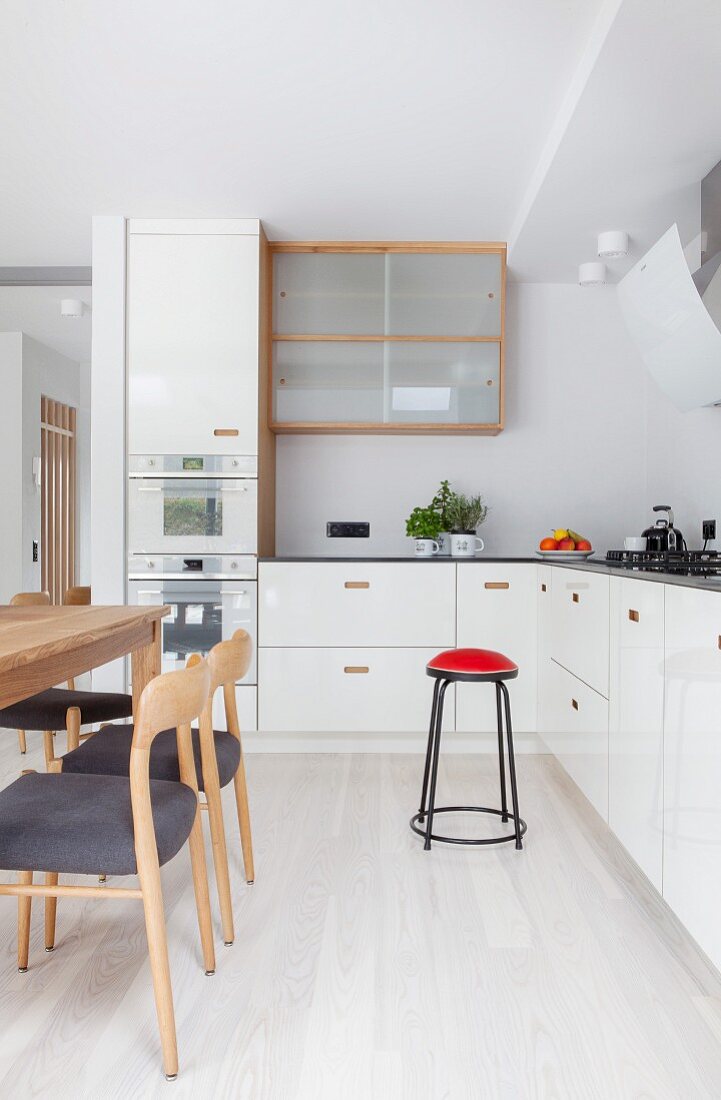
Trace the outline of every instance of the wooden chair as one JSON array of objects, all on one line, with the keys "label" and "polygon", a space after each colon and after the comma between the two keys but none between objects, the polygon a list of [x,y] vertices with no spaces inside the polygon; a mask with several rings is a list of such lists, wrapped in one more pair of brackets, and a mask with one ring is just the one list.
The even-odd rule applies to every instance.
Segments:
[{"label": "wooden chair", "polygon": [[[208,811],[224,941],[228,947],[235,940],[226,843],[220,789],[233,781],[246,881],[250,886],[255,881],[250,820],[245,772],[235,694],[235,683],[245,675],[251,661],[253,644],[248,632],[238,629],[232,639],[217,644],[207,657],[211,676],[211,690],[197,730],[191,731],[199,789],[205,793],[206,802],[200,805]],[[66,754],[58,764],[65,772],[127,776],[131,757],[132,726],[119,724],[105,727],[78,748]],[[175,732],[169,728],[156,738],[150,762],[151,778],[177,781],[179,774]],[[213,696],[220,686],[223,690],[227,731],[214,731],[212,723]],[[195,654],[188,661],[189,666],[201,659]]]},{"label": "wooden chair", "polygon": [[[80,741],[81,724],[107,722],[130,717],[132,713],[132,696],[121,693],[76,691],[74,680],[69,680],[66,688],[52,688],[4,709],[0,710],[0,727],[17,728],[20,751],[23,755],[27,751],[26,730],[42,730],[46,767],[50,766],[55,757],[53,739],[56,730],[66,729],[68,750],[77,747]],[[10,601],[11,606],[27,606],[50,605],[50,598],[48,592],[26,592],[16,594]],[[65,604],[90,605],[90,587],[69,588],[65,595]]]},{"label": "wooden chair", "polygon": [[[205,709],[210,686],[210,670],[207,662],[199,662],[195,667],[158,676],[149,683],[140,698],[131,749],[129,776],[27,773],[0,793],[0,867],[20,872],[18,884],[0,884],[0,893],[18,896],[18,969],[23,974],[28,967],[31,897],[39,895],[55,902],[58,897],[142,900],[144,911],[165,1075],[174,1080],[178,1071],[176,1034],[160,874],[160,867],[174,857],[188,840],[205,974],[210,975],[216,971],[207,878],[190,723]],[[170,727],[175,728],[180,779],[179,783],[150,779],[151,746],[158,733]],[[60,885],[59,874],[97,874],[101,869],[118,876],[138,874],[140,888]],[[45,885],[33,885],[33,869],[46,871]]]}]

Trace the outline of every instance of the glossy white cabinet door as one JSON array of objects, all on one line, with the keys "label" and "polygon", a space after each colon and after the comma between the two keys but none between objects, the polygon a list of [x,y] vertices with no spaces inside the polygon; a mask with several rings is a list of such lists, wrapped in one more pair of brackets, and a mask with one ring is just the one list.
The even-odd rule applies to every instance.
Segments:
[{"label": "glossy white cabinet door", "polygon": [[[128,238],[127,312],[128,440],[130,453],[195,454],[257,454],[258,386],[259,236],[239,233],[154,233],[130,231]],[[216,435],[216,431],[238,433]]]},{"label": "glossy white cabinet door", "polygon": [[664,692],[664,584],[614,576],[611,581],[609,732],[609,825],[657,889],[662,889],[663,835],[663,716]]},{"label": "glossy white cabinet door", "polygon": [[[258,726],[257,719],[257,688],[252,685],[236,685],[236,703],[241,734],[256,730]],[[215,730],[227,730],[222,689],[218,689],[213,700],[213,726]]]},{"label": "glossy white cabinet door", "polygon": [[[508,682],[512,711],[513,729],[519,732],[535,732],[537,727],[537,666],[536,565],[524,563],[500,563],[459,562],[457,568],[457,643],[459,647],[480,647],[502,652],[519,666],[518,678]],[[495,687],[491,684],[458,684],[457,689],[457,729],[466,732],[494,732],[497,728]]]},{"label": "glossy white cabinet door", "polygon": [[549,693],[551,650],[551,598],[554,569],[546,565],[538,565],[536,569],[536,595],[538,627],[537,631],[538,641],[537,681],[538,688],[537,719],[538,732],[544,740],[550,751],[554,751],[552,745],[551,707]]},{"label": "glossy white cabinet door", "polygon": [[556,568],[553,580],[551,641],[552,657],[566,669],[604,696],[608,698],[609,658],[609,576],[571,568]]},{"label": "glossy white cabinet door", "polygon": [[435,647],[436,651],[455,645],[455,565],[450,562],[324,562],[264,562],[259,564],[259,645],[264,646],[296,647],[363,646]]},{"label": "glossy white cabinet door", "polygon": [[664,859],[663,896],[717,967],[721,967],[721,653],[721,595],[668,584],[666,588],[666,688],[664,744]]},{"label": "glossy white cabinet door", "polygon": [[550,661],[549,673],[550,721],[553,727],[553,750],[558,760],[604,820],[608,821],[608,701],[554,661]]},{"label": "glossy white cabinet door", "polygon": [[[259,652],[259,729],[270,732],[417,732],[428,730],[434,681],[425,675],[425,665],[436,649],[306,648],[261,648]],[[444,730],[454,729],[454,699],[452,687],[445,696]]]}]

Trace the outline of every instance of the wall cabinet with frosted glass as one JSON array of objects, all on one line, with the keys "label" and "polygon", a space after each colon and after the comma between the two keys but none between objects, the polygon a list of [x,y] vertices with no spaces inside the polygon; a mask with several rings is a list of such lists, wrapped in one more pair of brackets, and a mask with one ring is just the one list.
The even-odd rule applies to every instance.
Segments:
[{"label": "wall cabinet with frosted glass", "polygon": [[439,433],[496,434],[503,428],[503,386],[506,244],[328,243],[273,242],[272,281],[272,369],[270,423],[275,432]]}]

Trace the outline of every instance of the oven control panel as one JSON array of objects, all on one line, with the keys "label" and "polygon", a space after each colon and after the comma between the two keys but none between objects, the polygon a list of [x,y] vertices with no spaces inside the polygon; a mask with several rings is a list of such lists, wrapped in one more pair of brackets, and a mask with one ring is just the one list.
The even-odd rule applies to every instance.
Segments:
[{"label": "oven control panel", "polygon": [[257,573],[257,559],[252,555],[167,555],[138,554],[129,556],[128,567],[129,580],[141,579],[153,575],[165,579],[187,579],[214,580],[226,578],[256,579]]}]

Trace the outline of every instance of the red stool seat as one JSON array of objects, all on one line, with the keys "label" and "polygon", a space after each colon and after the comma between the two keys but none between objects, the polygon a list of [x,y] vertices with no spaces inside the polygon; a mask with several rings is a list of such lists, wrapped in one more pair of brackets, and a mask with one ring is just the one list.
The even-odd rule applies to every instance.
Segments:
[{"label": "red stool seat", "polygon": [[518,676],[518,666],[506,656],[493,650],[474,648],[459,648],[443,651],[427,662],[426,671],[428,676],[453,681],[465,681],[480,682],[512,679]]}]

